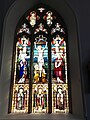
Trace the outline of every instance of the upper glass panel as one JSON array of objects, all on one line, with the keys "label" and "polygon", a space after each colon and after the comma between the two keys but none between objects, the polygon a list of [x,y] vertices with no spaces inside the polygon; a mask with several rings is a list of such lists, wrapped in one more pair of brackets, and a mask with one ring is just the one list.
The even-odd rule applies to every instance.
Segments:
[{"label": "upper glass panel", "polygon": [[[21,20],[20,25],[18,25],[17,33],[16,35],[19,39],[26,39],[22,45],[21,40],[18,41],[17,44],[17,56],[15,72],[15,77],[16,83],[28,83],[29,80],[33,82],[31,83],[46,83],[51,82],[55,84],[58,83],[63,83],[63,84],[67,83],[67,62],[66,49],[67,35],[67,31],[64,21],[60,15],[55,11],[51,8],[42,4],[39,5],[27,11]],[[51,77],[49,80],[49,71],[51,71]],[[30,70],[32,73],[32,75],[31,76],[30,74]],[[32,56],[31,60],[30,61],[30,56]],[[51,50],[51,54],[50,54],[49,50]],[[29,41],[29,45],[28,43]],[[50,64],[50,68],[49,66]]]}]

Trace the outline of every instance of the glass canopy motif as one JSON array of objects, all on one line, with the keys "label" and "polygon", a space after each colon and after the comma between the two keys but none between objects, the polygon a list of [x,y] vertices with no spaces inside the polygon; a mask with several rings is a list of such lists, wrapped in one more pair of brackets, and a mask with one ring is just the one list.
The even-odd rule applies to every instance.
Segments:
[{"label": "glass canopy motif", "polygon": [[[30,10],[23,16],[18,25],[16,30],[15,37],[16,44],[15,45],[15,51],[13,71],[13,80],[14,78],[13,84],[12,101],[12,105],[11,112],[16,112],[27,113],[30,108],[32,113],[48,113],[49,107],[49,102],[52,101],[52,109],[51,107],[53,113],[64,112],[68,112],[68,89],[67,68],[67,59],[66,50],[67,32],[62,19],[60,19],[58,14],[49,9],[47,9],[41,5],[41,6],[38,7],[34,9]],[[52,91],[51,94],[52,94],[50,99],[49,91]],[[50,83],[52,87],[52,89],[50,90]],[[31,101],[30,103],[30,99],[31,97]]]}]

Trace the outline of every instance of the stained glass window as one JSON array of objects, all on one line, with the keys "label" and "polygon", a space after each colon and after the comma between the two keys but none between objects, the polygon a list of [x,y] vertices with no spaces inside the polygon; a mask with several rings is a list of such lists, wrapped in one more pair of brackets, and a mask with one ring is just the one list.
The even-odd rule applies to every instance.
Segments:
[{"label": "stained glass window", "polygon": [[[56,11],[48,7],[44,7],[46,6],[41,4],[37,6],[31,10],[28,10],[25,14],[20,20],[20,21],[17,26],[15,34],[15,40],[16,42],[14,51],[15,54],[13,62],[14,64],[13,69],[13,86],[12,103],[11,112],[21,112],[28,113],[30,109],[32,113],[48,113],[50,110],[54,113],[63,112],[67,113],[69,109],[68,102],[68,87],[67,66],[67,43],[67,31],[66,26],[63,19],[62,18]],[[52,107],[53,108],[49,108],[51,103]]]}]

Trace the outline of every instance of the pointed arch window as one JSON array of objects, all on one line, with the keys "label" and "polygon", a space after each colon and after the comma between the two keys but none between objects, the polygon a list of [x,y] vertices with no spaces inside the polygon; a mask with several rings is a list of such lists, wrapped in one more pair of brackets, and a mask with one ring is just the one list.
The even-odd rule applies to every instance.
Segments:
[{"label": "pointed arch window", "polygon": [[11,105],[11,112],[21,112],[28,113],[26,112],[37,113],[47,113],[51,112],[55,113],[60,112],[68,112],[69,107],[68,104],[68,88],[67,67],[67,53],[66,48],[67,44],[67,31],[66,26],[63,19],[62,18],[55,10],[44,5],[41,4],[29,10],[28,10],[20,20],[16,28],[15,35],[15,47],[14,51],[15,55],[15,59],[13,61],[14,65],[13,66],[13,81]]}]

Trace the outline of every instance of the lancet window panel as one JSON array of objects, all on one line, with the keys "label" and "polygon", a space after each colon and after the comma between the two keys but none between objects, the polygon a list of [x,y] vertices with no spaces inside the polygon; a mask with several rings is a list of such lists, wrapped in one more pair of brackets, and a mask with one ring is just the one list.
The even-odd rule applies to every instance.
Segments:
[{"label": "lancet window panel", "polygon": [[14,83],[13,88],[12,103],[12,107],[11,111],[14,112],[28,112],[28,108],[29,92],[29,87],[30,71],[30,56],[31,46],[30,48],[31,43],[28,37],[24,35],[23,37],[23,34],[21,38],[17,38],[16,46],[15,59],[14,74]]},{"label": "lancet window panel", "polygon": [[16,58],[15,63],[15,69],[14,74],[16,79],[14,79],[14,83],[29,83],[29,80],[30,76],[29,78],[30,74],[30,43],[31,45],[29,38],[26,38],[26,36],[22,36],[21,38],[18,38],[18,42],[16,44],[16,56],[15,60]]},{"label": "lancet window panel", "polygon": [[61,37],[58,35],[56,35],[55,39],[54,37],[51,43],[51,45],[52,49],[51,47],[52,52],[51,50],[52,54],[52,64],[51,68],[52,72],[52,83],[67,83],[67,77],[66,79],[67,71],[67,67],[66,52],[66,43],[63,37]]},{"label": "lancet window panel", "polygon": [[47,83],[48,81],[47,77],[48,65],[48,49],[47,42],[47,38],[42,35],[38,35],[40,36],[35,38],[34,47],[34,56],[33,60],[34,74],[34,83]]}]

